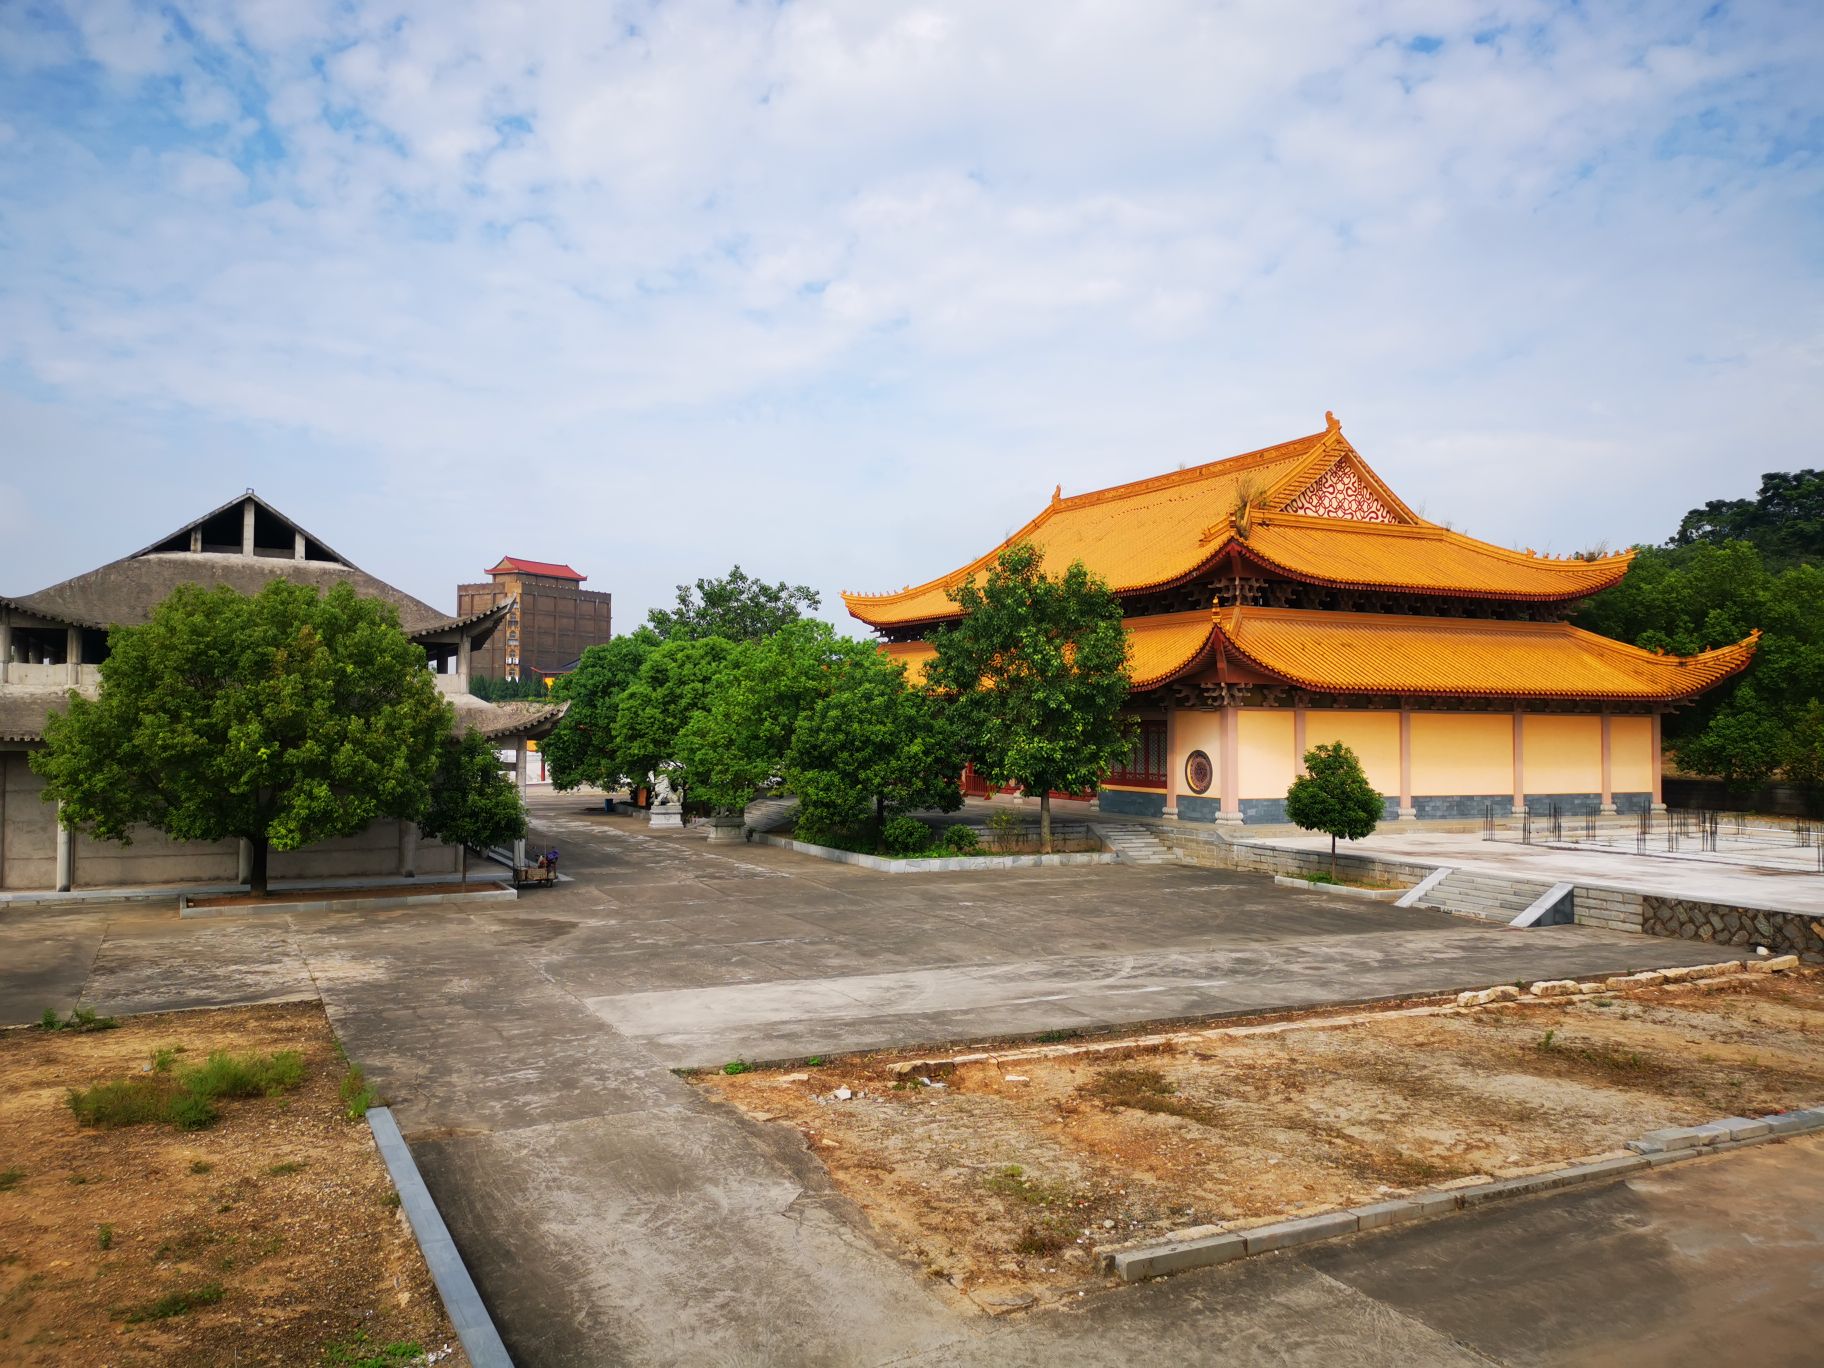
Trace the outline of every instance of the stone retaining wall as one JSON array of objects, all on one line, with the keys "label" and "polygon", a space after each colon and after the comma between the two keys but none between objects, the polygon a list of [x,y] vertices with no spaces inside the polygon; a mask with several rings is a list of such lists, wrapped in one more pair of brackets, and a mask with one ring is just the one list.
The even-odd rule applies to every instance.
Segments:
[{"label": "stone retaining wall", "polygon": [[1572,897],[1574,920],[1577,924],[1594,926],[1606,929],[1639,933],[1644,930],[1642,904],[1646,895],[1638,891],[1584,886],[1580,885],[1574,889]]},{"label": "stone retaining wall", "polygon": [[1791,953],[1810,963],[1824,963],[1824,918],[1794,912],[1710,903],[1648,894],[1642,896],[1642,928],[1650,934],[1729,945],[1764,945],[1776,954]]},{"label": "stone retaining wall", "polygon": [[[1182,861],[1195,865],[1271,875],[1307,876],[1330,871],[1328,851],[1306,851],[1230,840],[1215,832],[1155,827],[1151,832]],[[1408,887],[1421,881],[1431,870],[1431,866],[1340,851],[1336,863],[1339,876],[1356,882],[1379,883]]]}]

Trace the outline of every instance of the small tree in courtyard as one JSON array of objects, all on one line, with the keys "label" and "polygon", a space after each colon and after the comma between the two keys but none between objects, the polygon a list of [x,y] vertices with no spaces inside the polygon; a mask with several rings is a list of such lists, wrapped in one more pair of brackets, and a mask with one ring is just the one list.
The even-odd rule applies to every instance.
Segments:
[{"label": "small tree in courtyard", "polygon": [[497,755],[480,733],[469,730],[459,740],[446,741],[430,788],[428,805],[418,824],[422,836],[460,846],[461,881],[466,884],[469,847],[509,846],[527,834],[526,813],[515,784],[502,773]]},{"label": "small tree in courtyard", "polygon": [[542,745],[554,786],[562,791],[586,784],[608,792],[645,776],[630,773],[630,763],[623,760],[616,746],[615,725],[622,694],[637,677],[645,660],[659,643],[656,635],[645,627],[584,650],[576,670],[557,681],[551,697],[569,703],[568,709],[555,730]]},{"label": "small tree in courtyard", "polygon": [[1352,840],[1363,839],[1375,830],[1384,810],[1384,797],[1370,785],[1357,756],[1348,746],[1340,742],[1317,745],[1305,753],[1306,774],[1296,779],[1287,791],[1286,817],[1301,828],[1330,834],[1331,878],[1336,879],[1336,841],[1339,837]]},{"label": "small tree in courtyard", "polygon": [[453,718],[418,647],[400,631],[393,608],[339,585],[320,597],[316,589],[277,578],[255,596],[185,584],[172,593],[143,626],[114,629],[97,699],[70,694],[68,710],[47,720],[45,746],[29,762],[47,780],[44,797],[62,802],[64,824],[128,844],[135,826],[147,826],[179,840],[245,839],[252,848],[251,887],[266,893],[268,854],[357,833],[379,818],[417,819],[423,813]]},{"label": "small tree in courtyard", "polygon": [[929,683],[955,699],[956,716],[970,756],[993,784],[1015,783],[1041,798],[1041,849],[1050,853],[1050,792],[1081,792],[1099,783],[1110,767],[1132,750],[1134,726],[1121,712],[1130,688],[1120,600],[1078,561],[1056,578],[1045,575],[1037,548],[1022,542],[1002,551],[979,588],[973,579],[949,595],[964,613],[960,621],[935,634],[936,657],[926,669]]}]

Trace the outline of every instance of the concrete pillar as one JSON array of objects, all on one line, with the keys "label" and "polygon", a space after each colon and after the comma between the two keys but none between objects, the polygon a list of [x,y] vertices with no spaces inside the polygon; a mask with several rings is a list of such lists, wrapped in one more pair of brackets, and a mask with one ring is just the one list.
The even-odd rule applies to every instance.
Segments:
[{"label": "concrete pillar", "polygon": [[293,556],[294,560],[302,561],[306,559],[306,542],[304,534],[300,531],[294,531],[294,541]]},{"label": "concrete pillar", "polygon": [[1651,730],[1650,743],[1652,774],[1651,808],[1654,812],[1665,812],[1662,790],[1662,715],[1656,711],[1651,716]]},{"label": "concrete pillar", "polygon": [[1516,703],[1513,715],[1513,815],[1522,815],[1525,811],[1524,745],[1524,710]]},{"label": "concrete pillar", "polygon": [[201,553],[203,544],[200,525],[190,531],[190,552],[195,553]]},{"label": "concrete pillar", "polygon": [[1221,740],[1221,809],[1218,821],[1227,824],[1240,824],[1243,818],[1240,806],[1239,779],[1238,708],[1230,702],[1223,707],[1220,714]]},{"label": "concrete pillar", "polygon": [[66,680],[72,687],[78,683],[81,655],[81,630],[72,626],[66,629]]},{"label": "concrete pillar", "polygon": [[73,888],[73,843],[72,834],[61,818],[63,806],[60,800],[56,806],[56,866],[55,885],[56,891],[67,892]]},{"label": "concrete pillar", "polygon": [[1176,708],[1168,705],[1165,711],[1166,789],[1164,816],[1175,818],[1182,779],[1182,764],[1179,758],[1177,740]]},{"label": "concrete pillar", "polygon": [[[515,781],[522,804],[525,803],[527,780],[527,750],[524,738],[516,742],[515,771]],[[522,838],[515,843],[514,852],[514,862],[516,866],[524,866],[526,862],[526,840]]]},{"label": "concrete pillar", "polygon": [[10,618],[10,614],[0,609],[0,684],[6,683],[12,648],[12,628]]},{"label": "concrete pillar", "polygon": [[1304,758],[1307,748],[1306,736],[1307,710],[1301,706],[1294,706],[1294,767],[1296,776],[1303,777],[1307,774]]},{"label": "concrete pillar", "polygon": [[418,849],[419,831],[416,823],[409,821],[400,821],[399,844],[399,872],[402,876],[410,878],[416,876],[416,857]]},{"label": "concrete pillar", "polygon": [[[11,763],[10,753],[0,751],[0,890],[6,887],[5,867],[6,863],[5,846],[6,822],[6,808],[8,773]],[[4,656],[0,656],[0,661],[4,661]]]},{"label": "concrete pillar", "polygon": [[251,885],[253,853],[252,843],[241,837],[238,841],[237,868],[237,882],[243,886]]},{"label": "concrete pillar", "polygon": [[243,522],[241,555],[251,557],[254,553],[255,503],[249,498],[243,502]]},{"label": "concrete pillar", "polygon": [[1611,714],[1605,706],[1601,718],[1601,780],[1600,815],[1614,815],[1617,811],[1612,792],[1612,767]]},{"label": "concrete pillar", "polygon": [[457,672],[465,690],[469,687],[472,665],[472,646],[470,637],[465,630],[460,637],[457,658]]},{"label": "concrete pillar", "polygon": [[1400,710],[1400,790],[1398,804],[1398,816],[1400,820],[1416,820],[1416,807],[1413,796],[1411,756],[1412,710],[1409,700],[1402,699]]}]

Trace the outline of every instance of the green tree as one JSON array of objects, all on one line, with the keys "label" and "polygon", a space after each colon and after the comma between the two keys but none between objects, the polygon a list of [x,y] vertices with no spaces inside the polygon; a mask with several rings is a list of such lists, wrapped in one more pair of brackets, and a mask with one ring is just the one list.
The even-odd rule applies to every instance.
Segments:
[{"label": "green tree", "polygon": [[276,579],[251,598],[227,588],[178,587],[143,626],[114,629],[96,700],[71,693],[68,711],[49,718],[44,747],[29,762],[46,779],[45,798],[62,802],[65,825],[128,844],[134,826],[147,826],[180,840],[246,839],[252,847],[252,889],[266,893],[269,849],[289,850],[360,831],[379,818],[415,819],[423,812],[453,716],[425,665],[424,652],[401,633],[393,608],[339,585],[321,597],[314,588]]},{"label": "green tree", "polygon": [[1771,566],[1780,567],[1796,563],[1824,561],[1824,469],[1764,473],[1755,499],[1713,500],[1687,514],[1668,544],[1675,547],[1743,541],[1755,546]]},{"label": "green tree", "polygon": [[800,715],[784,765],[785,787],[799,797],[798,829],[827,836],[866,827],[877,846],[891,817],[927,810],[953,811],[962,805],[960,779],[967,757],[953,707],[908,683],[903,666],[885,657],[872,643],[856,642],[831,671],[826,690]]},{"label": "green tree", "polygon": [[636,778],[623,762],[616,747],[614,727],[622,693],[636,678],[647,657],[658,644],[658,636],[645,627],[584,651],[576,670],[555,682],[551,695],[554,700],[569,702],[569,708],[555,730],[541,745],[553,783],[561,791],[584,785],[611,791]]},{"label": "green tree", "polygon": [[1384,797],[1371,786],[1355,753],[1342,742],[1320,744],[1307,751],[1304,758],[1306,773],[1296,779],[1288,789],[1285,807],[1287,819],[1302,828],[1330,834],[1330,878],[1336,878],[1336,842],[1339,837],[1352,840],[1362,839],[1373,833],[1384,811]]},{"label": "green tree", "polygon": [[1002,551],[979,588],[973,579],[949,594],[964,616],[935,633],[936,656],[926,669],[930,684],[953,699],[965,750],[993,784],[1015,783],[1041,797],[1041,848],[1051,851],[1050,792],[1080,792],[1098,783],[1111,766],[1131,751],[1135,726],[1121,714],[1130,686],[1120,600],[1078,561],[1057,577],[1046,576],[1036,548],[1023,542]]},{"label": "green tree", "polygon": [[840,639],[826,622],[800,618],[758,642],[741,644],[733,650],[704,707],[684,721],[677,740],[675,759],[689,776],[694,796],[724,811],[740,811],[762,789],[780,781],[796,727],[805,710],[829,686],[833,671],[846,653],[859,648],[877,653],[873,645]]},{"label": "green tree", "polygon": [[717,637],[665,641],[650,650],[633,681],[621,693],[615,712],[614,749],[617,762],[634,783],[648,782],[664,769],[674,786],[682,792],[694,782],[689,770],[678,759],[678,739],[689,721],[712,705],[737,654],[747,648]]},{"label": "green tree", "polygon": [[429,791],[428,804],[418,823],[422,837],[460,845],[461,881],[466,884],[469,847],[509,846],[527,834],[527,815],[516,786],[503,773],[493,748],[479,732],[470,730],[443,745]]},{"label": "green tree", "polygon": [[1574,621],[1587,629],[1649,649],[1689,654],[1737,642],[1758,628],[1763,633],[1752,664],[1738,679],[1707,693],[1665,719],[1665,741],[1683,770],[1716,775],[1739,787],[1759,783],[1782,769],[1795,776],[1806,768],[1813,734],[1802,726],[1811,706],[1824,698],[1824,616],[1816,608],[1824,599],[1824,567],[1799,563],[1775,572],[1757,547],[1745,541],[1697,542],[1684,548],[1641,548],[1622,583],[1583,604]]},{"label": "green tree", "polygon": [[678,585],[674,610],[650,609],[647,625],[664,641],[718,637],[735,642],[759,641],[820,607],[820,596],[808,586],[790,586],[783,582],[770,585],[746,575],[736,564],[727,576],[717,579],[699,578],[694,586]]}]

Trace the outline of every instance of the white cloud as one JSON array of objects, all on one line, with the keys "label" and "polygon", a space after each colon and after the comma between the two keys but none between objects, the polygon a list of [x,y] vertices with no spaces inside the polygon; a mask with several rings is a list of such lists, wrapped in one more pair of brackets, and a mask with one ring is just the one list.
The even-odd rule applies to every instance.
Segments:
[{"label": "white cloud", "polygon": [[[1025,5],[226,4],[172,10],[124,3],[73,6],[67,27],[0,16],[1,127],[13,130],[0,188],[10,272],[0,287],[0,388],[111,440],[80,444],[98,482],[152,450],[190,449],[177,492],[204,508],[246,483],[315,503],[323,537],[437,602],[501,550],[573,560],[622,596],[622,619],[729,561],[831,590],[925,579],[1021,524],[1050,491],[1108,484],[1313,430],[1327,406],[1408,499],[1489,539],[1555,549],[1662,536],[1691,504],[1748,488],[1821,413],[1815,69],[1824,40],[1802,5],[1707,17],[1699,4],[1577,11],[1543,3]],[[30,530],[0,590],[52,559],[71,572],[139,539],[144,508],[95,495],[77,533]],[[38,426],[9,445],[7,477],[42,507],[67,471]],[[72,44],[101,74],[70,98]]]}]

